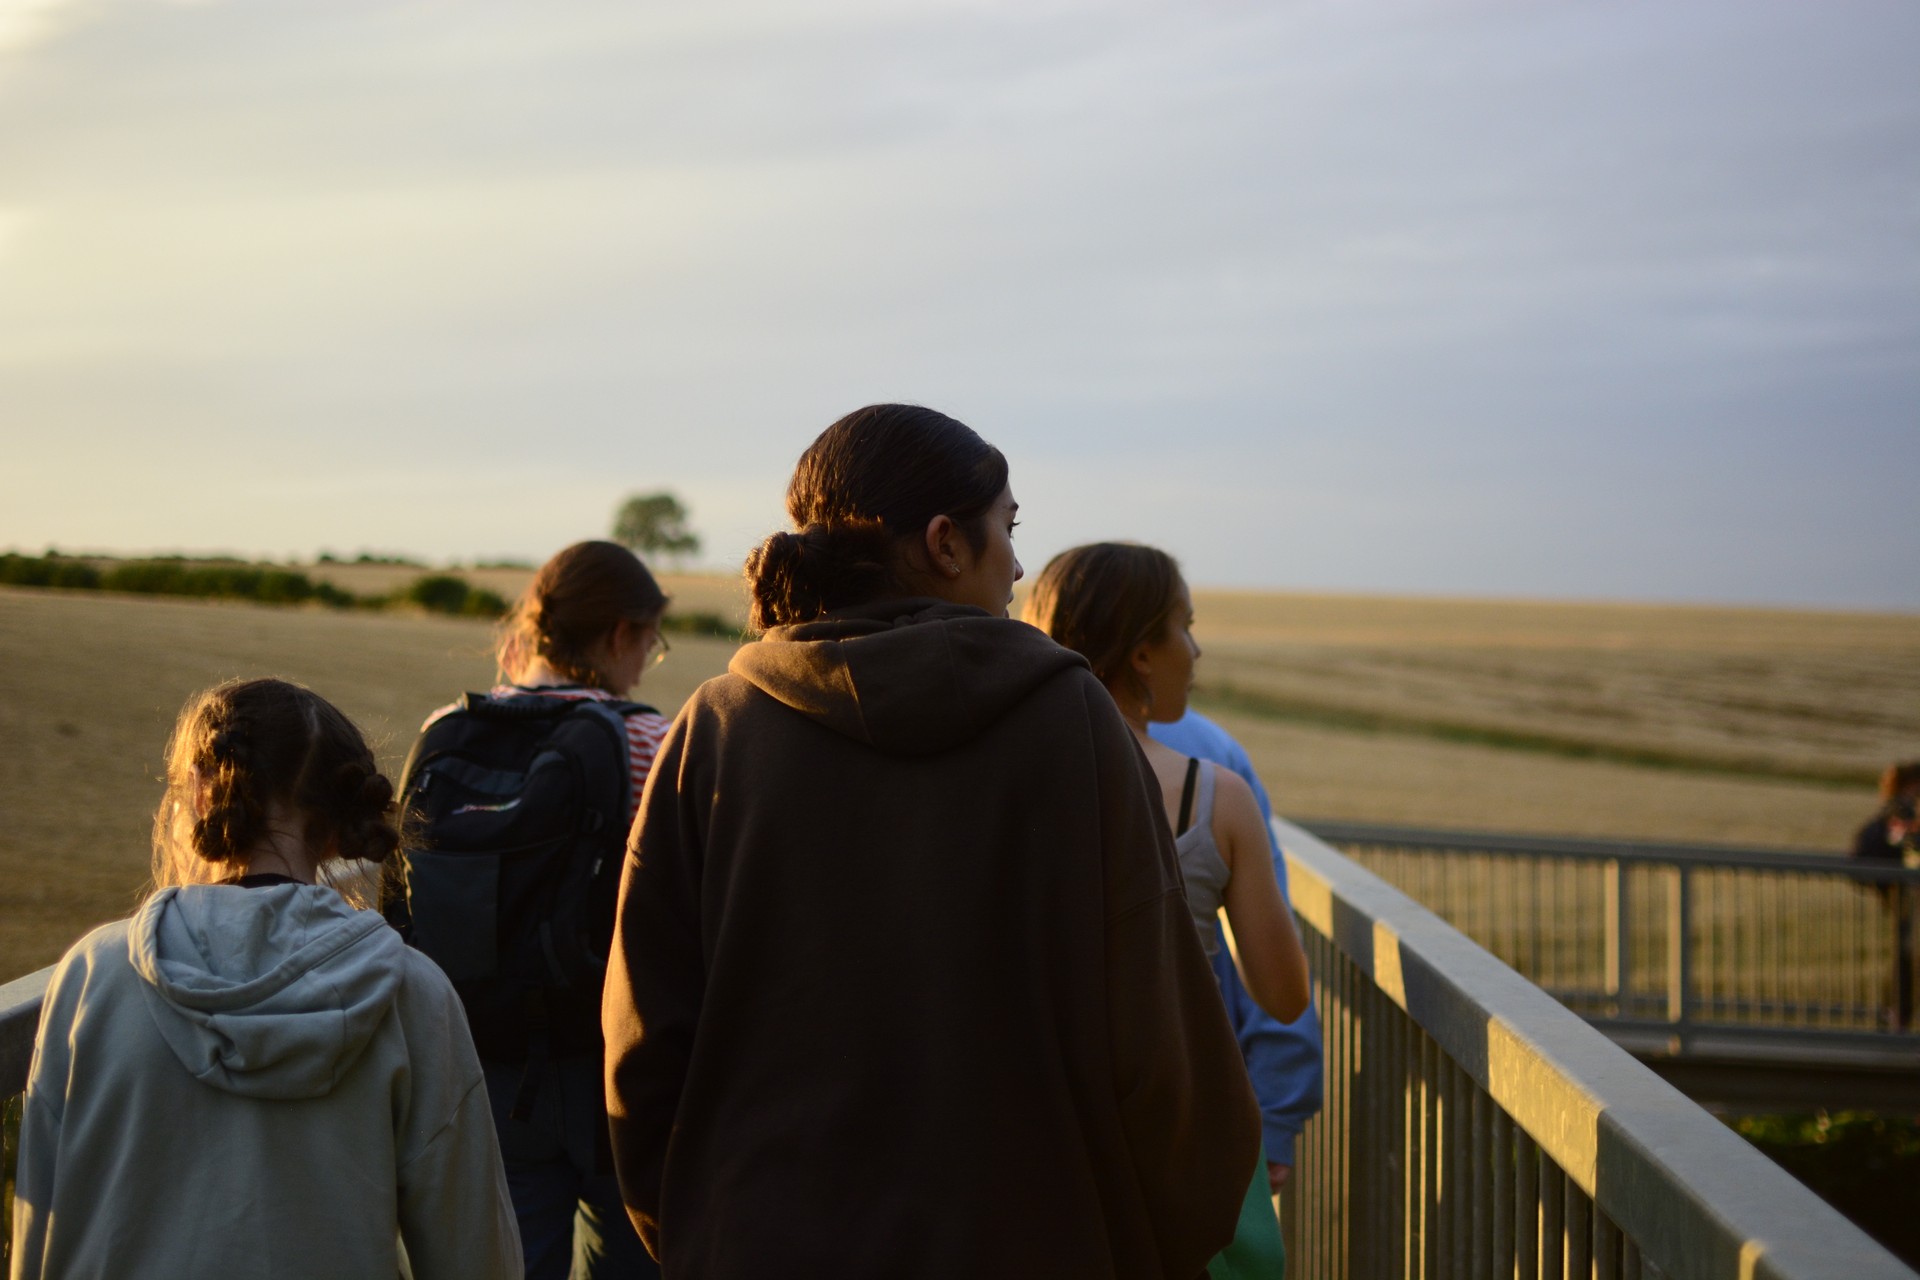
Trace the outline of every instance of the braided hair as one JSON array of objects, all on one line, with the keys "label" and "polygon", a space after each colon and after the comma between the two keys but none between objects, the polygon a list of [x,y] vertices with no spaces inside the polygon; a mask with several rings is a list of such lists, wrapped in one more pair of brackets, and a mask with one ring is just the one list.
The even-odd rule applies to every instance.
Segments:
[{"label": "braided hair", "polygon": [[359,730],[336,707],[308,689],[283,679],[230,680],[193,696],[181,712],[167,750],[167,789],[154,818],[153,877],[155,887],[229,879],[275,835],[297,835],[322,864],[323,877],[361,905],[371,905],[378,892],[377,879],[338,864],[385,865],[400,843],[392,788]]}]

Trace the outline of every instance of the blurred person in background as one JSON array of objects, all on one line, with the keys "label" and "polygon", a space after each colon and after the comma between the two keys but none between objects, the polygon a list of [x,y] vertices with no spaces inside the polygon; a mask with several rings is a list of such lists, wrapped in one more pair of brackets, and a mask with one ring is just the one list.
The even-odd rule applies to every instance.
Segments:
[{"label": "blurred person in background", "polygon": [[[1200,649],[1191,636],[1191,595],[1172,558],[1156,548],[1126,543],[1097,543],[1062,551],[1043,570],[1026,603],[1025,618],[1061,643],[1081,653],[1115,700],[1156,776],[1176,845],[1197,936],[1210,951],[1219,951],[1219,915],[1224,911],[1235,941],[1233,962],[1248,994],[1277,1022],[1291,1022],[1307,1014],[1310,994],[1306,957],[1275,876],[1270,839],[1251,789],[1239,776],[1210,762],[1180,753],[1149,737],[1149,723],[1178,721],[1184,714]],[[1215,1276],[1283,1276],[1284,1250],[1271,1204],[1272,1176],[1264,1164],[1246,1188],[1241,1223],[1231,1247],[1209,1267]],[[1227,1000],[1224,990],[1209,998]]]},{"label": "blurred person in background", "polygon": [[1182,893],[1172,837],[1128,725],[1081,658],[1005,614],[1020,567],[1012,542],[1016,508],[1003,456],[960,422],[921,407],[876,404],[835,422],[803,453],[786,495],[794,530],[772,534],[747,559],[754,629],[764,633],[686,703],[663,747],[629,849],[605,1012],[614,1148],[629,1209],[668,1275],[1197,1277],[1229,1239],[1257,1155],[1258,1113]]},{"label": "blurred person in background", "polygon": [[[1263,1138],[1271,1191],[1278,1196],[1288,1184],[1294,1170],[1296,1141],[1308,1120],[1320,1110],[1323,1094],[1323,1048],[1317,1014],[1312,1007],[1291,1023],[1277,1020],[1249,997],[1222,939],[1212,951],[1213,966],[1263,1114]],[[1171,749],[1227,768],[1248,784],[1260,812],[1263,830],[1272,838],[1270,798],[1242,745],[1215,722],[1189,707],[1178,721],[1148,723],[1148,734]],[[1277,885],[1283,899],[1291,906],[1284,860],[1276,843],[1271,846]]]},{"label": "blurred person in background", "polygon": [[1879,807],[1873,817],[1855,832],[1852,855],[1860,859],[1901,861],[1914,846],[1916,834],[1920,834],[1920,818],[1916,818],[1916,807],[1920,805],[1920,760],[1891,764],[1884,770],[1878,782]]},{"label": "blurred person in background", "polygon": [[667,649],[662,624],[667,598],[646,566],[627,547],[597,539],[569,545],[543,564],[501,627],[495,648],[502,683],[431,713],[410,755],[401,788],[418,835],[404,851],[408,893],[388,911],[407,937],[454,976],[479,1048],[530,1280],[610,1280],[659,1274],[624,1210],[613,1165],[603,1087],[600,1004],[625,839],[668,721],[650,706],[624,700]]},{"label": "blurred person in background", "polygon": [[[1880,806],[1875,815],[1854,834],[1852,857],[1866,861],[1889,862],[1911,868],[1920,866],[1920,817],[1915,816],[1920,800],[1920,760],[1888,765],[1878,783]],[[1897,882],[1880,886],[1892,918],[1896,937],[1894,976],[1889,986],[1891,998],[1884,1019],[1903,1031],[1913,1026],[1915,971],[1914,939],[1915,887]]]}]

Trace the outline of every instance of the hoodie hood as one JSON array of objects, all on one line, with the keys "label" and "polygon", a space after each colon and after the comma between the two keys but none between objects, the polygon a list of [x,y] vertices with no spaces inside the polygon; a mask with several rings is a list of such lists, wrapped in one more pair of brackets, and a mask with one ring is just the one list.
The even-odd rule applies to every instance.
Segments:
[{"label": "hoodie hood", "polygon": [[191,1076],[226,1092],[257,1098],[294,1099],[324,1097],[359,1057],[393,1004],[406,962],[404,943],[377,913],[355,910],[329,888],[293,884],[259,888],[208,884],[166,889],[149,898],[130,923],[128,946],[150,1012],[165,1041]]},{"label": "hoodie hood", "polygon": [[891,755],[920,756],[946,751],[978,737],[1047,680],[1068,669],[1087,665],[1082,657],[1026,623],[989,615],[981,609],[929,599],[879,601],[838,611],[819,621],[771,629],[761,641],[738,649],[728,670],[782,703],[845,736]]}]

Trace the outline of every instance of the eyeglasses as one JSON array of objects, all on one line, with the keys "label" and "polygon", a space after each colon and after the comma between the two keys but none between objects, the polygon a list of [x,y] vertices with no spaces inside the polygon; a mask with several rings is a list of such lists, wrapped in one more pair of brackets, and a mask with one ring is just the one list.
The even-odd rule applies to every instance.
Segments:
[{"label": "eyeglasses", "polygon": [[663,629],[656,625],[654,632],[654,642],[656,646],[647,660],[647,665],[656,666],[665,661],[670,651],[670,644]]}]

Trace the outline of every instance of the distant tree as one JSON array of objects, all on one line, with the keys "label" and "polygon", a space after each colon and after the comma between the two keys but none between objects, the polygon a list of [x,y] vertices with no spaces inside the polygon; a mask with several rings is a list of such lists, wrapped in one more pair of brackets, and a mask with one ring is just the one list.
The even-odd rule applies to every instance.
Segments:
[{"label": "distant tree", "polygon": [[662,553],[675,560],[698,554],[701,540],[687,525],[689,513],[677,496],[667,490],[656,493],[631,495],[625,499],[617,511],[612,533],[614,540],[640,553]]}]

